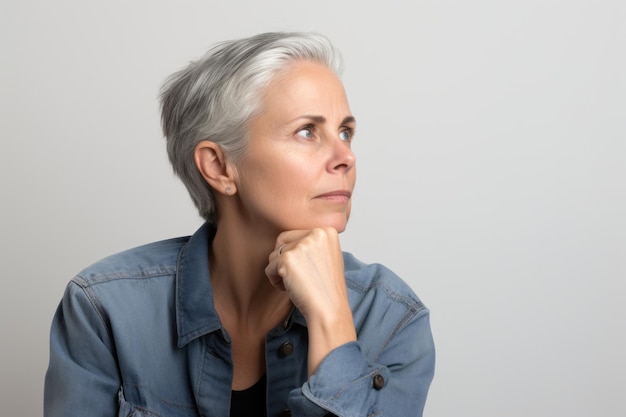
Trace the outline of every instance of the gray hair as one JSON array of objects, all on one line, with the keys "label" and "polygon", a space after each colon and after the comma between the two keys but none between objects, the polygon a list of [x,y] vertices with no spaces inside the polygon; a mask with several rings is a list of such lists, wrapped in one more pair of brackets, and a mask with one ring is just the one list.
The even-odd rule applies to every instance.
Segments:
[{"label": "gray hair", "polygon": [[181,178],[200,214],[207,221],[214,224],[217,220],[214,192],[204,179],[195,165],[194,152],[196,145],[205,139],[220,145],[227,158],[236,164],[246,152],[248,122],[259,112],[261,103],[260,96],[265,86],[282,70],[295,61],[306,60],[323,64],[340,76],[342,65],[342,57],[325,36],[316,33],[276,32],[261,34],[247,38],[222,42],[210,49],[203,57],[170,76],[161,88],[161,119],[163,131],[166,138],[168,155],[175,174]]}]

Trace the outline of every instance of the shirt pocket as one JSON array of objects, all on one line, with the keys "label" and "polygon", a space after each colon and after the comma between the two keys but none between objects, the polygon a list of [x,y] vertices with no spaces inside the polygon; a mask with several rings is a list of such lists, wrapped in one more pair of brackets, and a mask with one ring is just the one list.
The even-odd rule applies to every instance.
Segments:
[{"label": "shirt pocket", "polygon": [[[163,402],[162,402],[155,406],[153,410],[149,410],[145,407],[136,405],[126,399],[122,386],[118,393],[118,400],[119,410],[117,416],[120,417],[200,417],[194,408],[190,406],[185,407],[169,405]],[[154,412],[155,408],[159,412]]]},{"label": "shirt pocket", "polygon": [[118,393],[118,400],[119,406],[118,417],[160,417],[159,415],[151,412],[134,407],[133,405],[126,401],[123,392],[123,388],[121,387]]}]

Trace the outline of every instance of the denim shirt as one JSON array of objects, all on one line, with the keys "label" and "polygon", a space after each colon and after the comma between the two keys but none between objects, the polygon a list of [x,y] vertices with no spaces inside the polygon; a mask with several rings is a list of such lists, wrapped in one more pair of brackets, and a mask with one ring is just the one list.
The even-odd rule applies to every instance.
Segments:
[{"label": "denim shirt", "polygon": [[[232,375],[231,340],[215,311],[209,276],[209,246],[215,231],[205,224],[193,236],[153,243],[106,258],[81,272],[69,284],[52,322],[49,366],[45,380],[44,415],[48,417],[148,416],[175,417],[229,417]],[[267,388],[267,416],[321,417],[329,413],[342,417],[386,416],[392,417],[421,416],[434,370],[434,345],[430,330],[428,310],[403,281],[385,267],[377,264],[367,265],[344,252],[345,275],[358,341],[345,344],[331,351],[322,361],[313,375],[308,378],[307,359],[308,340],[306,322],[297,308],[282,323],[267,334],[265,344]]]}]

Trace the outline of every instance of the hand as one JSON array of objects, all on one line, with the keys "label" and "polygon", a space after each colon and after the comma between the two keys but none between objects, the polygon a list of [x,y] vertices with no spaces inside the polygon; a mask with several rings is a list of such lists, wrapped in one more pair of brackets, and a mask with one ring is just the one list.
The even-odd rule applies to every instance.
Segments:
[{"label": "hand", "polygon": [[265,271],[272,285],[279,289],[287,291],[291,300],[300,310],[307,320],[313,316],[326,314],[332,311],[342,304],[347,304],[347,293],[344,275],[344,265],[338,235],[334,228],[288,231],[279,235],[276,241],[275,250],[270,254],[269,263]]},{"label": "hand", "polygon": [[269,256],[269,263],[265,271],[272,285],[287,292],[294,305],[302,312],[306,320],[309,333],[309,374],[313,373],[323,358],[333,349],[356,338],[352,315],[348,300],[344,272],[344,265],[337,231],[331,227],[308,230],[299,230],[283,232],[277,237],[275,249]]}]

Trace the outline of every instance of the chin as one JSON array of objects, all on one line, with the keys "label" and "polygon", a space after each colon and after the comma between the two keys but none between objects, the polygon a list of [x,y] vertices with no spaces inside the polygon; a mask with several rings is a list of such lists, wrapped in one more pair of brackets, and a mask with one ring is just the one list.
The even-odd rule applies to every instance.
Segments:
[{"label": "chin", "polygon": [[347,219],[340,224],[336,225],[331,225],[338,231],[336,232],[341,233],[345,231],[347,227]]},{"label": "chin", "polygon": [[335,213],[331,215],[321,216],[302,216],[307,219],[301,222],[292,223],[282,230],[307,230],[324,227],[332,227],[339,233],[346,231],[349,216],[345,213]]},{"label": "chin", "polygon": [[347,227],[348,219],[346,216],[341,216],[341,218],[329,219],[330,220],[326,222],[322,222],[325,224],[321,224],[317,227],[332,227],[339,233],[340,233],[344,232]]}]

